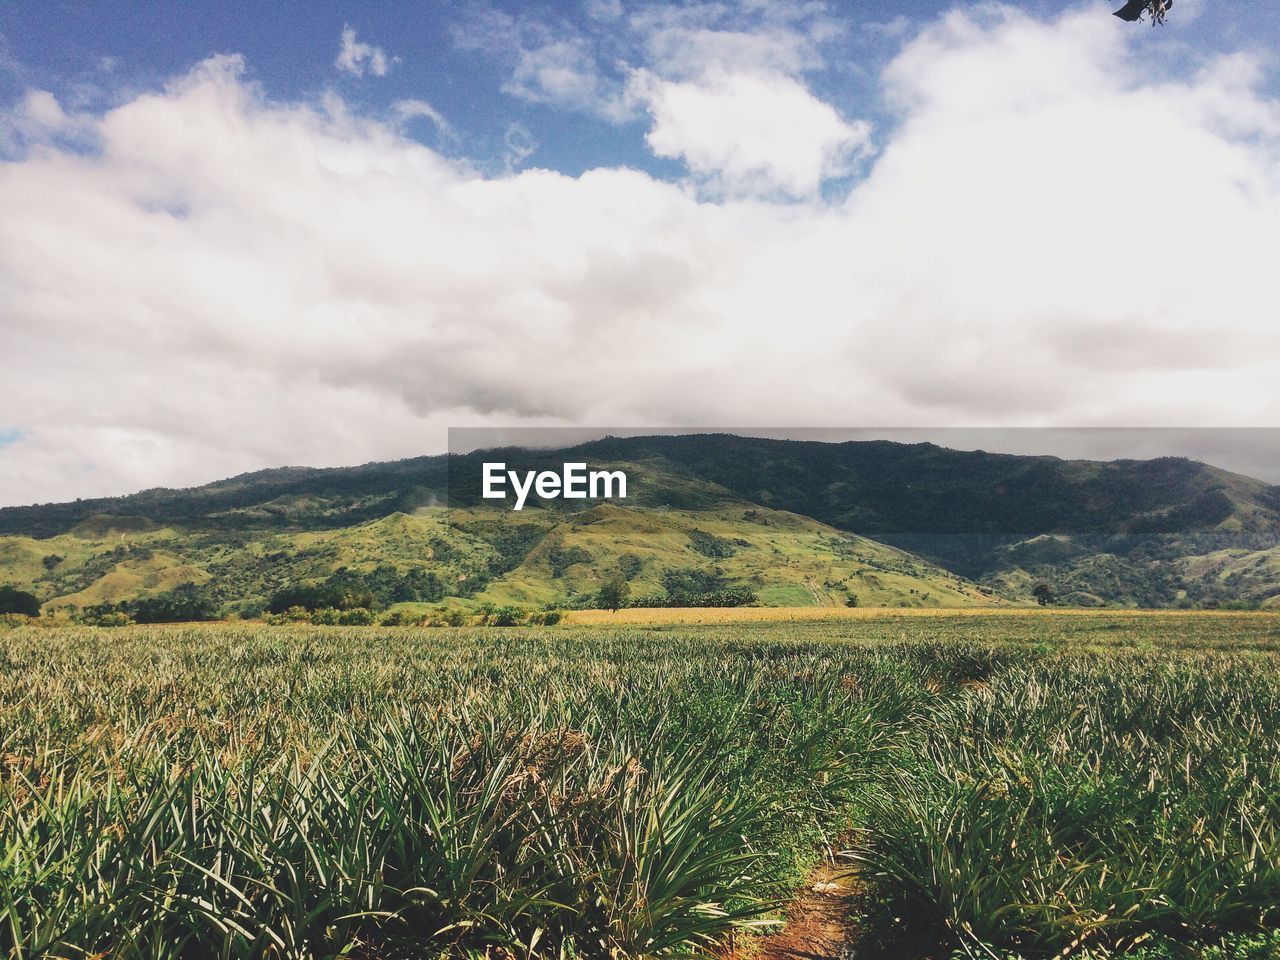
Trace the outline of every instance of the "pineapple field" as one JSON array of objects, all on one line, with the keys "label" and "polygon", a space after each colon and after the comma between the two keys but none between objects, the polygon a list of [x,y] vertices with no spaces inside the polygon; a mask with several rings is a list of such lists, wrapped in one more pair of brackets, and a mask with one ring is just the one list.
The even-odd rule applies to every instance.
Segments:
[{"label": "pineapple field", "polygon": [[917,611],[799,622],[566,625],[548,628],[327,628],[224,624],[117,628],[21,627],[0,632],[0,944],[7,957],[514,957],[767,956],[770,934],[785,928],[815,866],[837,874],[857,892],[845,904],[843,955],[1098,956],[1271,956],[1280,942],[1280,624],[1275,614],[928,614]]}]

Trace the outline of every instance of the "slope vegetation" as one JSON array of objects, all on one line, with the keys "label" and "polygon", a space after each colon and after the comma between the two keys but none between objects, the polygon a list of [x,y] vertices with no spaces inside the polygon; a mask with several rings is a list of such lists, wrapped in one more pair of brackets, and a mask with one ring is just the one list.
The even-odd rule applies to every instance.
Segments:
[{"label": "slope vegetation", "polygon": [[[381,603],[437,603],[451,598],[528,605],[578,601],[606,578],[623,575],[639,598],[725,585],[749,589],[771,605],[841,604],[853,593],[864,603],[965,605],[1002,597],[1028,602],[1038,586],[1070,605],[1171,606],[1279,605],[1280,592],[1280,488],[1183,458],[1097,462],[950,450],[930,444],[800,442],[718,435],[609,438],[563,451],[500,451],[457,457],[430,457],[336,469],[283,468],[248,474],[189,490],[154,489],[127,497],[0,509],[0,581],[33,590],[45,602],[84,605],[162,594],[183,582],[202,586],[227,611],[253,612],[281,587],[330,581],[376,593]],[[624,469],[635,480],[624,507],[570,508],[561,500],[516,513],[499,511],[479,497],[479,461],[497,456],[538,468],[574,459]]]}]

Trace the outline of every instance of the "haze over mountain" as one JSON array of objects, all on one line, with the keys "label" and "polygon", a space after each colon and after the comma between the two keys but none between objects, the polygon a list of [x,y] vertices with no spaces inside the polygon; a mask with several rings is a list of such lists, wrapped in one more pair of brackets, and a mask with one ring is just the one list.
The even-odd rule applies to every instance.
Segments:
[{"label": "haze over mountain", "polygon": [[164,593],[189,582],[210,593],[224,611],[254,612],[283,587],[334,580],[376,584],[382,603],[486,600],[535,606],[579,601],[620,570],[633,582],[634,595],[659,597],[689,583],[748,588],[767,604],[843,604],[851,593],[865,604],[940,606],[1030,600],[1032,587],[1045,583],[1063,603],[1157,606],[1274,605],[1280,602],[1280,488],[1194,461],[1173,458],[1097,462],[950,450],[928,443],[784,441],[721,435],[607,438],[563,451],[503,451],[502,457],[533,467],[575,460],[623,466],[633,480],[628,500],[607,504],[542,502],[517,514],[479,499],[479,464],[496,454],[420,458],[337,469],[284,468],[248,474],[189,490],[154,489],[126,497],[0,509],[0,581],[31,589],[48,605],[86,605]]}]

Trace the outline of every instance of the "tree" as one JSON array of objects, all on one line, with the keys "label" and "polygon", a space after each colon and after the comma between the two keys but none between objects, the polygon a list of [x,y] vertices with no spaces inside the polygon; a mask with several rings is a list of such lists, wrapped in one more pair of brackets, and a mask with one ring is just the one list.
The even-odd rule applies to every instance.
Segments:
[{"label": "tree", "polygon": [[519,625],[523,617],[522,613],[518,608],[510,606],[504,606],[496,609],[488,619],[488,625],[499,627],[510,627]]},{"label": "tree", "polygon": [[1041,606],[1045,606],[1054,603],[1056,599],[1056,595],[1050,586],[1044,583],[1035,586],[1032,592],[1033,596]]},{"label": "tree", "polygon": [[219,605],[207,589],[192,582],[186,582],[165,593],[156,596],[127,601],[119,606],[138,623],[196,622],[217,620],[220,614]]},{"label": "tree", "polygon": [[1173,4],[1173,0],[1128,0],[1122,8],[1116,11],[1114,15],[1129,22],[1140,21],[1145,15],[1150,14],[1153,24],[1163,24],[1167,13]]},{"label": "tree", "polygon": [[37,618],[40,614],[40,602],[35,595],[8,585],[0,587],[0,614],[9,614],[14,613]]},{"label": "tree", "polygon": [[598,592],[597,597],[598,606],[602,609],[607,609],[615,612],[620,608],[625,605],[631,594],[630,584],[619,576],[604,583]]},{"label": "tree", "polygon": [[634,580],[640,573],[643,567],[643,560],[637,555],[630,553],[619,555],[618,562],[618,567],[624,579],[628,581]]},{"label": "tree", "polygon": [[272,613],[281,613],[295,606],[300,606],[312,611],[328,608],[347,610],[358,608],[372,608],[376,600],[371,592],[339,581],[339,575],[335,574],[329,581],[318,585],[296,585],[283,588],[275,592],[270,599],[269,608]]},{"label": "tree", "polygon": [[859,606],[860,602],[859,597],[854,593],[850,593],[846,599],[845,603],[846,607],[855,608]]}]

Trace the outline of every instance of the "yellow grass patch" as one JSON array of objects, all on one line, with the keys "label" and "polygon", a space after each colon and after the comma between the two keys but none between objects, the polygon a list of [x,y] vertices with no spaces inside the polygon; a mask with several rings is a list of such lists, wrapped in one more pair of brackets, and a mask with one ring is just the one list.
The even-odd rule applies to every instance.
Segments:
[{"label": "yellow grass patch", "polygon": [[564,623],[575,626],[634,626],[776,622],[808,622],[838,620],[869,620],[908,617],[916,618],[999,617],[1015,616],[1141,618],[1234,617],[1276,617],[1275,611],[1144,610],[1107,608],[1072,608],[1002,605],[987,607],[945,608],[841,607],[639,608],[625,609],[614,612],[599,609],[566,612]]}]

